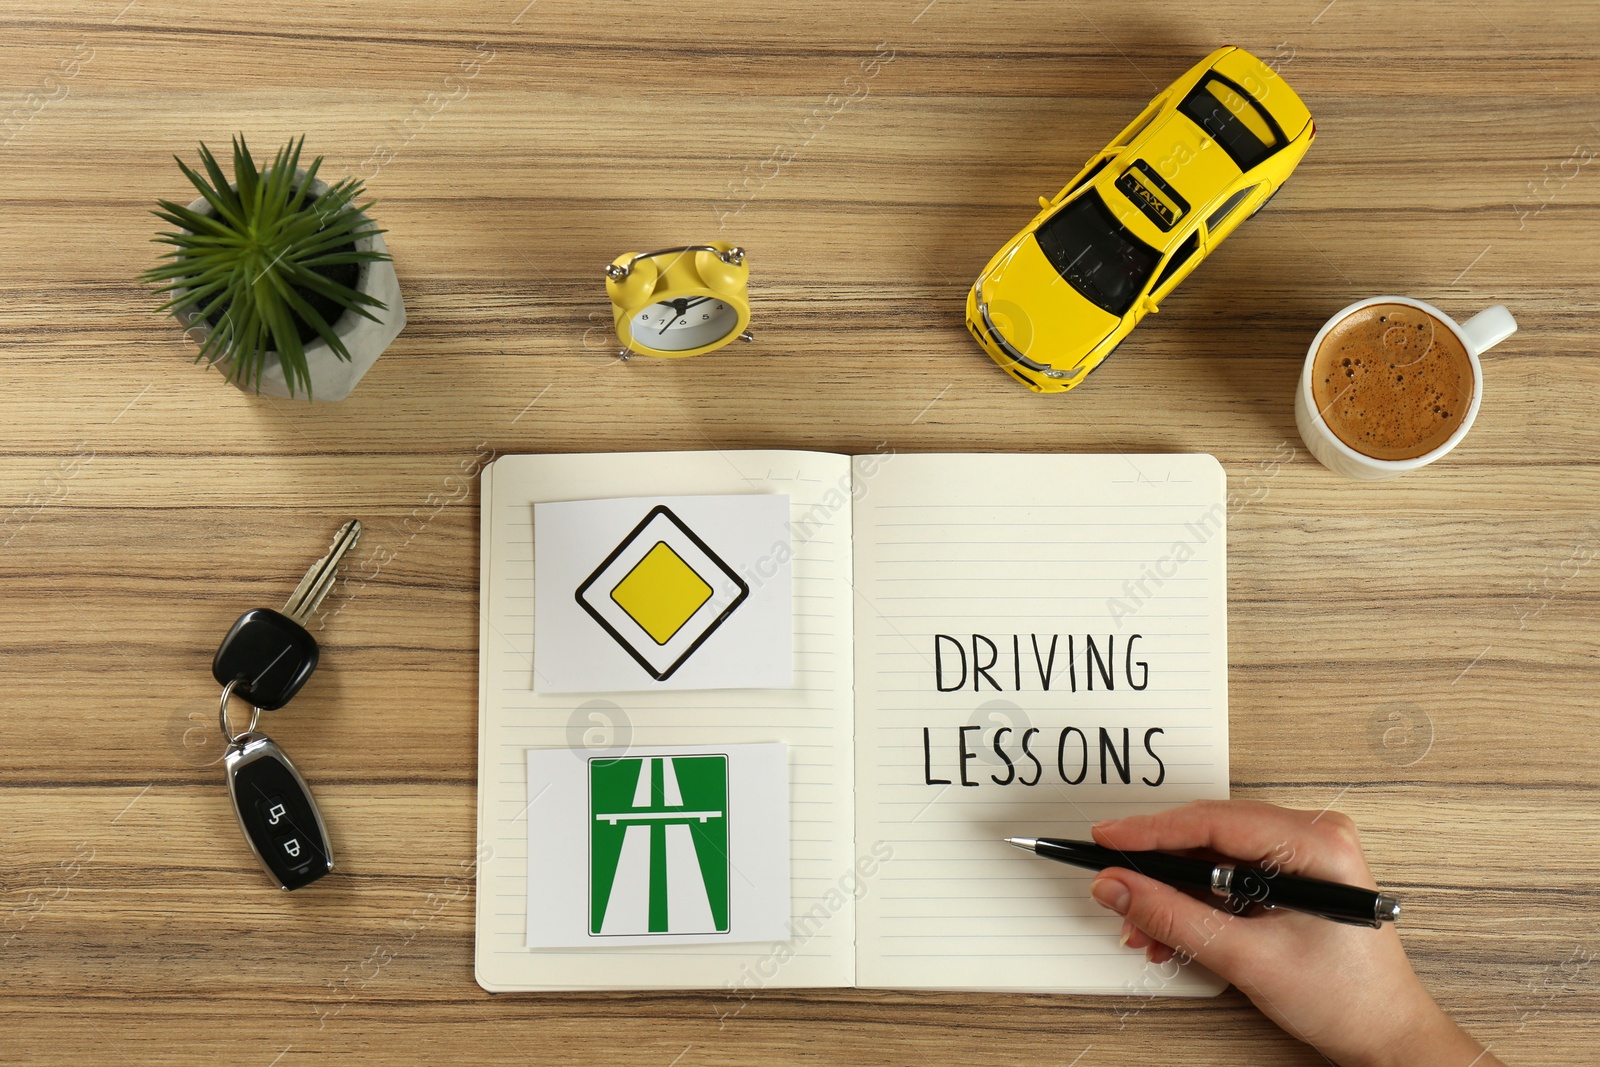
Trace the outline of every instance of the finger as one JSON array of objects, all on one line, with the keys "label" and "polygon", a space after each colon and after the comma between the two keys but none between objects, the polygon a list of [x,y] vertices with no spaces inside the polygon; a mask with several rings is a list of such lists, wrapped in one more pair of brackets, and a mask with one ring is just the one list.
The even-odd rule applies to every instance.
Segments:
[{"label": "finger", "polygon": [[1177,890],[1131,871],[1111,867],[1101,872],[1091,885],[1091,894],[1096,902],[1122,915],[1149,938],[1193,958],[1224,977],[1229,977],[1241,955],[1248,952],[1237,945],[1241,937],[1229,928],[1235,925],[1235,917],[1188,896]]},{"label": "finger", "polygon": [[1169,946],[1157,942],[1151,944],[1146,954],[1147,959],[1150,963],[1158,965],[1163,964],[1174,957],[1175,951]]},{"label": "finger", "polygon": [[1252,801],[1195,801],[1182,806],[1150,814],[1132,816],[1097,824],[1093,829],[1096,839],[1107,846],[1132,850],[1157,849],[1167,850],[1200,848],[1211,849],[1244,860],[1262,859],[1286,838],[1305,838],[1315,814]]},{"label": "finger", "polygon": [[1145,949],[1153,943],[1150,938],[1137,928],[1130,920],[1124,919],[1122,925],[1121,944],[1132,949],[1139,950]]},{"label": "finger", "polygon": [[1354,823],[1339,812],[1294,810],[1254,801],[1197,801],[1165,811],[1096,824],[1092,831],[1095,840],[1104,846],[1132,851],[1151,850],[1208,849],[1239,860],[1275,864],[1293,871],[1329,877],[1346,877],[1365,873]]}]

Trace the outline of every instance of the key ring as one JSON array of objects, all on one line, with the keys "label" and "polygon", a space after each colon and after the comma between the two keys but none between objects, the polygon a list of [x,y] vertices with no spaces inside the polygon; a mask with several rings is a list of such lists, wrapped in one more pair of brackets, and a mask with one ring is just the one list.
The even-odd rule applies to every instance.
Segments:
[{"label": "key ring", "polygon": [[260,709],[252,706],[252,713],[249,725],[246,731],[236,736],[231,733],[227,715],[229,699],[235,688],[245,679],[235,679],[225,685],[222,692],[219,710],[219,725],[223,736],[228,739],[230,744],[245,736],[254,733],[261,713]]}]

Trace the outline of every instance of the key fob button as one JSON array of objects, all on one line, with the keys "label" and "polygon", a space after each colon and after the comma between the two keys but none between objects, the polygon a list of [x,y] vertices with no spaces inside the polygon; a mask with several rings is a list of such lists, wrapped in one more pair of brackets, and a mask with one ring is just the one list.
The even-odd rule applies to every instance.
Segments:
[{"label": "key fob button", "polygon": [[212,674],[221,686],[238,680],[234,693],[262,711],[276,710],[289,702],[299,691],[316,667],[319,657],[319,647],[314,637],[302,626],[282,613],[258,607],[241,615],[223,639],[214,657]]},{"label": "key fob button", "polygon": [[257,802],[257,810],[267,826],[275,829],[287,825],[291,825],[289,813],[285,802],[281,796],[274,795]]},{"label": "key fob button", "polygon": [[309,844],[298,834],[283,834],[271,838],[277,854],[283,857],[297,870],[309,864],[313,858]]}]

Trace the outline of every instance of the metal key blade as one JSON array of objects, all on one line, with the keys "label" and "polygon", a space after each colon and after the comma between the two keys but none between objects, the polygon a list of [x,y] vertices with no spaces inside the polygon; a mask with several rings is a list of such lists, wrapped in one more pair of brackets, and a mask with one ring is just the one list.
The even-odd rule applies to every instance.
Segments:
[{"label": "metal key blade", "polygon": [[338,567],[342,559],[358,542],[362,529],[360,521],[352,519],[341,526],[327,554],[312,565],[284,606],[283,613],[302,626],[313,615],[333,586]]}]

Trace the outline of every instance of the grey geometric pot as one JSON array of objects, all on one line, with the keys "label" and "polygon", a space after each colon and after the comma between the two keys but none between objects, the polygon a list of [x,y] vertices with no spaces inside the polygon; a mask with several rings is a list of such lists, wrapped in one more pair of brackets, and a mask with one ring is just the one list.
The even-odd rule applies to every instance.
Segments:
[{"label": "grey geometric pot", "polygon": [[[384,302],[386,309],[368,308],[378,322],[346,310],[332,327],[352,357],[349,363],[339,358],[320,336],[304,347],[313,401],[339,401],[346,397],[406,325],[406,313],[392,261],[361,262],[356,288]],[[291,395],[277,353],[268,351],[261,371],[259,393],[287,399]],[[179,314],[189,336],[202,344],[211,327],[196,309],[187,309]],[[388,252],[382,234],[371,234],[356,241],[356,250]],[[203,197],[189,204],[190,211],[210,215],[211,207]],[[330,186],[316,178],[308,188],[311,195],[320,198]],[[256,393],[255,383],[233,382],[246,393]],[[216,364],[226,374],[227,357]],[[175,299],[188,290],[176,289],[171,294]],[[308,399],[302,390],[297,399]],[[304,177],[303,167],[296,176]]]}]

